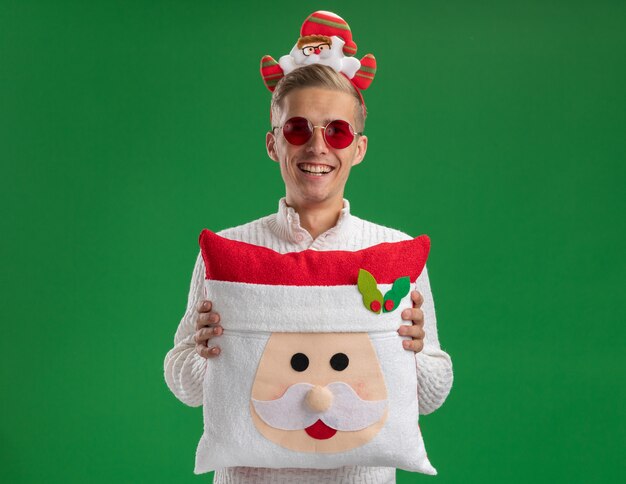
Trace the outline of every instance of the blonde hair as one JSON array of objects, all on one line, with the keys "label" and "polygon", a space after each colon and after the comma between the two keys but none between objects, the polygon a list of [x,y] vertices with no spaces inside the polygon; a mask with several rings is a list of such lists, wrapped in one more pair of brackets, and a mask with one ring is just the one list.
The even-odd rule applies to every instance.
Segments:
[{"label": "blonde hair", "polygon": [[292,91],[299,89],[310,87],[319,87],[346,93],[352,95],[355,100],[355,129],[358,133],[363,131],[366,117],[366,110],[356,89],[347,78],[330,67],[318,64],[314,64],[297,68],[282,78],[281,78],[272,94],[271,105],[271,116],[273,120],[277,120],[280,116],[280,112],[284,98]]}]

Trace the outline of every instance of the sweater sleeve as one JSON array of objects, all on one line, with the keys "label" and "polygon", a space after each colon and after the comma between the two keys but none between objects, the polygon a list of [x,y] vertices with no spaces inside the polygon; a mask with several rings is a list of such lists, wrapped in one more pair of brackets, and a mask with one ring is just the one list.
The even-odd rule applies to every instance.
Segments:
[{"label": "sweater sleeve", "polygon": [[173,347],[166,355],[164,363],[164,372],[165,380],[169,388],[180,401],[190,406],[195,407],[202,405],[203,399],[203,381],[206,368],[207,360],[201,357],[195,350],[194,336],[195,332],[196,309],[200,300],[204,298],[203,284],[205,271],[202,256],[199,254],[193,271],[188,298],[187,307],[175,334]]},{"label": "sweater sleeve", "polygon": [[438,337],[436,318],[433,299],[426,267],[425,266],[422,273],[417,279],[415,289],[421,293],[424,300],[421,308],[424,313],[424,328],[425,334],[423,351],[416,353],[419,410],[420,414],[428,414],[433,412],[443,404],[451,389],[453,381],[452,365],[450,356],[440,348]]}]

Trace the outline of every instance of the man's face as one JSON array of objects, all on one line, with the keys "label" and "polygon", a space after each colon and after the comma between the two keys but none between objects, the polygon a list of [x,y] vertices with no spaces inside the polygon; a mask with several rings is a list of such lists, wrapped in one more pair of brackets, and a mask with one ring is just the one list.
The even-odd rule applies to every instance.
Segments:
[{"label": "man's face", "polygon": [[[270,158],[279,163],[282,177],[285,183],[287,204],[296,208],[303,206],[342,206],[344,189],[352,166],[360,163],[365,155],[367,147],[367,137],[356,135],[351,145],[343,149],[334,149],[325,142],[322,128],[315,128],[313,135],[305,144],[298,146],[290,144],[284,137],[281,128],[267,134],[266,139],[267,152]],[[339,119],[347,121],[357,130],[355,116],[355,98],[347,93],[321,88],[304,88],[292,91],[284,99],[278,118],[272,120],[273,126],[283,126],[286,121],[293,117],[304,117],[316,126],[324,126],[331,121]]]}]

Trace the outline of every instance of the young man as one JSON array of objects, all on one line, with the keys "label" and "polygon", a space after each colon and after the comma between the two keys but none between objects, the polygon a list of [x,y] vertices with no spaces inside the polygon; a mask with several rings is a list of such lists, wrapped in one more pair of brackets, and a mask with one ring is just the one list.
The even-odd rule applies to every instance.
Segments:
[{"label": "young man", "polygon": [[[285,184],[285,197],[280,200],[278,212],[247,224],[222,231],[221,236],[267,247],[281,253],[306,250],[357,250],[380,243],[407,240],[411,237],[399,231],[371,223],[350,214],[349,202],[342,197],[352,167],[362,161],[367,151],[367,137],[363,135],[365,117],[359,94],[345,76],[326,66],[313,65],[299,68],[286,75],[277,85],[272,96],[272,130],[266,134],[266,146],[269,157],[280,165],[281,174]],[[169,387],[180,400],[191,406],[201,406],[203,375],[210,358],[219,357],[220,348],[211,344],[211,339],[223,333],[219,313],[212,311],[212,301],[203,301],[204,262],[199,254],[194,271],[186,312],[176,332],[174,348],[167,354],[165,361],[165,377]],[[415,306],[403,310],[401,319],[413,321],[413,325],[400,327],[399,332],[414,339],[404,341],[405,349],[416,353],[420,414],[426,414],[435,410],[445,401],[452,384],[452,370],[450,358],[439,346],[434,308],[427,272],[425,267],[411,295]],[[331,470],[233,468],[216,471],[214,482],[223,483],[309,482],[378,483],[395,482],[395,470],[389,468],[346,467]]]}]

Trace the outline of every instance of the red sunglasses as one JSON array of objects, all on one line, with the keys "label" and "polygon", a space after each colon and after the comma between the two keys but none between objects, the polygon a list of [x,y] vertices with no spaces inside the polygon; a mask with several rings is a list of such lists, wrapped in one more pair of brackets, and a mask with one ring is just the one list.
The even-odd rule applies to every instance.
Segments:
[{"label": "red sunglasses", "polygon": [[[308,142],[312,137],[315,128],[322,128],[325,142],[331,147],[337,149],[343,149],[349,146],[353,142],[355,135],[363,135],[359,132],[355,132],[352,126],[347,121],[341,120],[335,120],[330,122],[325,126],[314,126],[308,119],[301,117],[293,117],[286,121],[282,128],[283,135],[290,144],[299,146]],[[272,128],[277,129],[281,128],[280,125]]]}]

